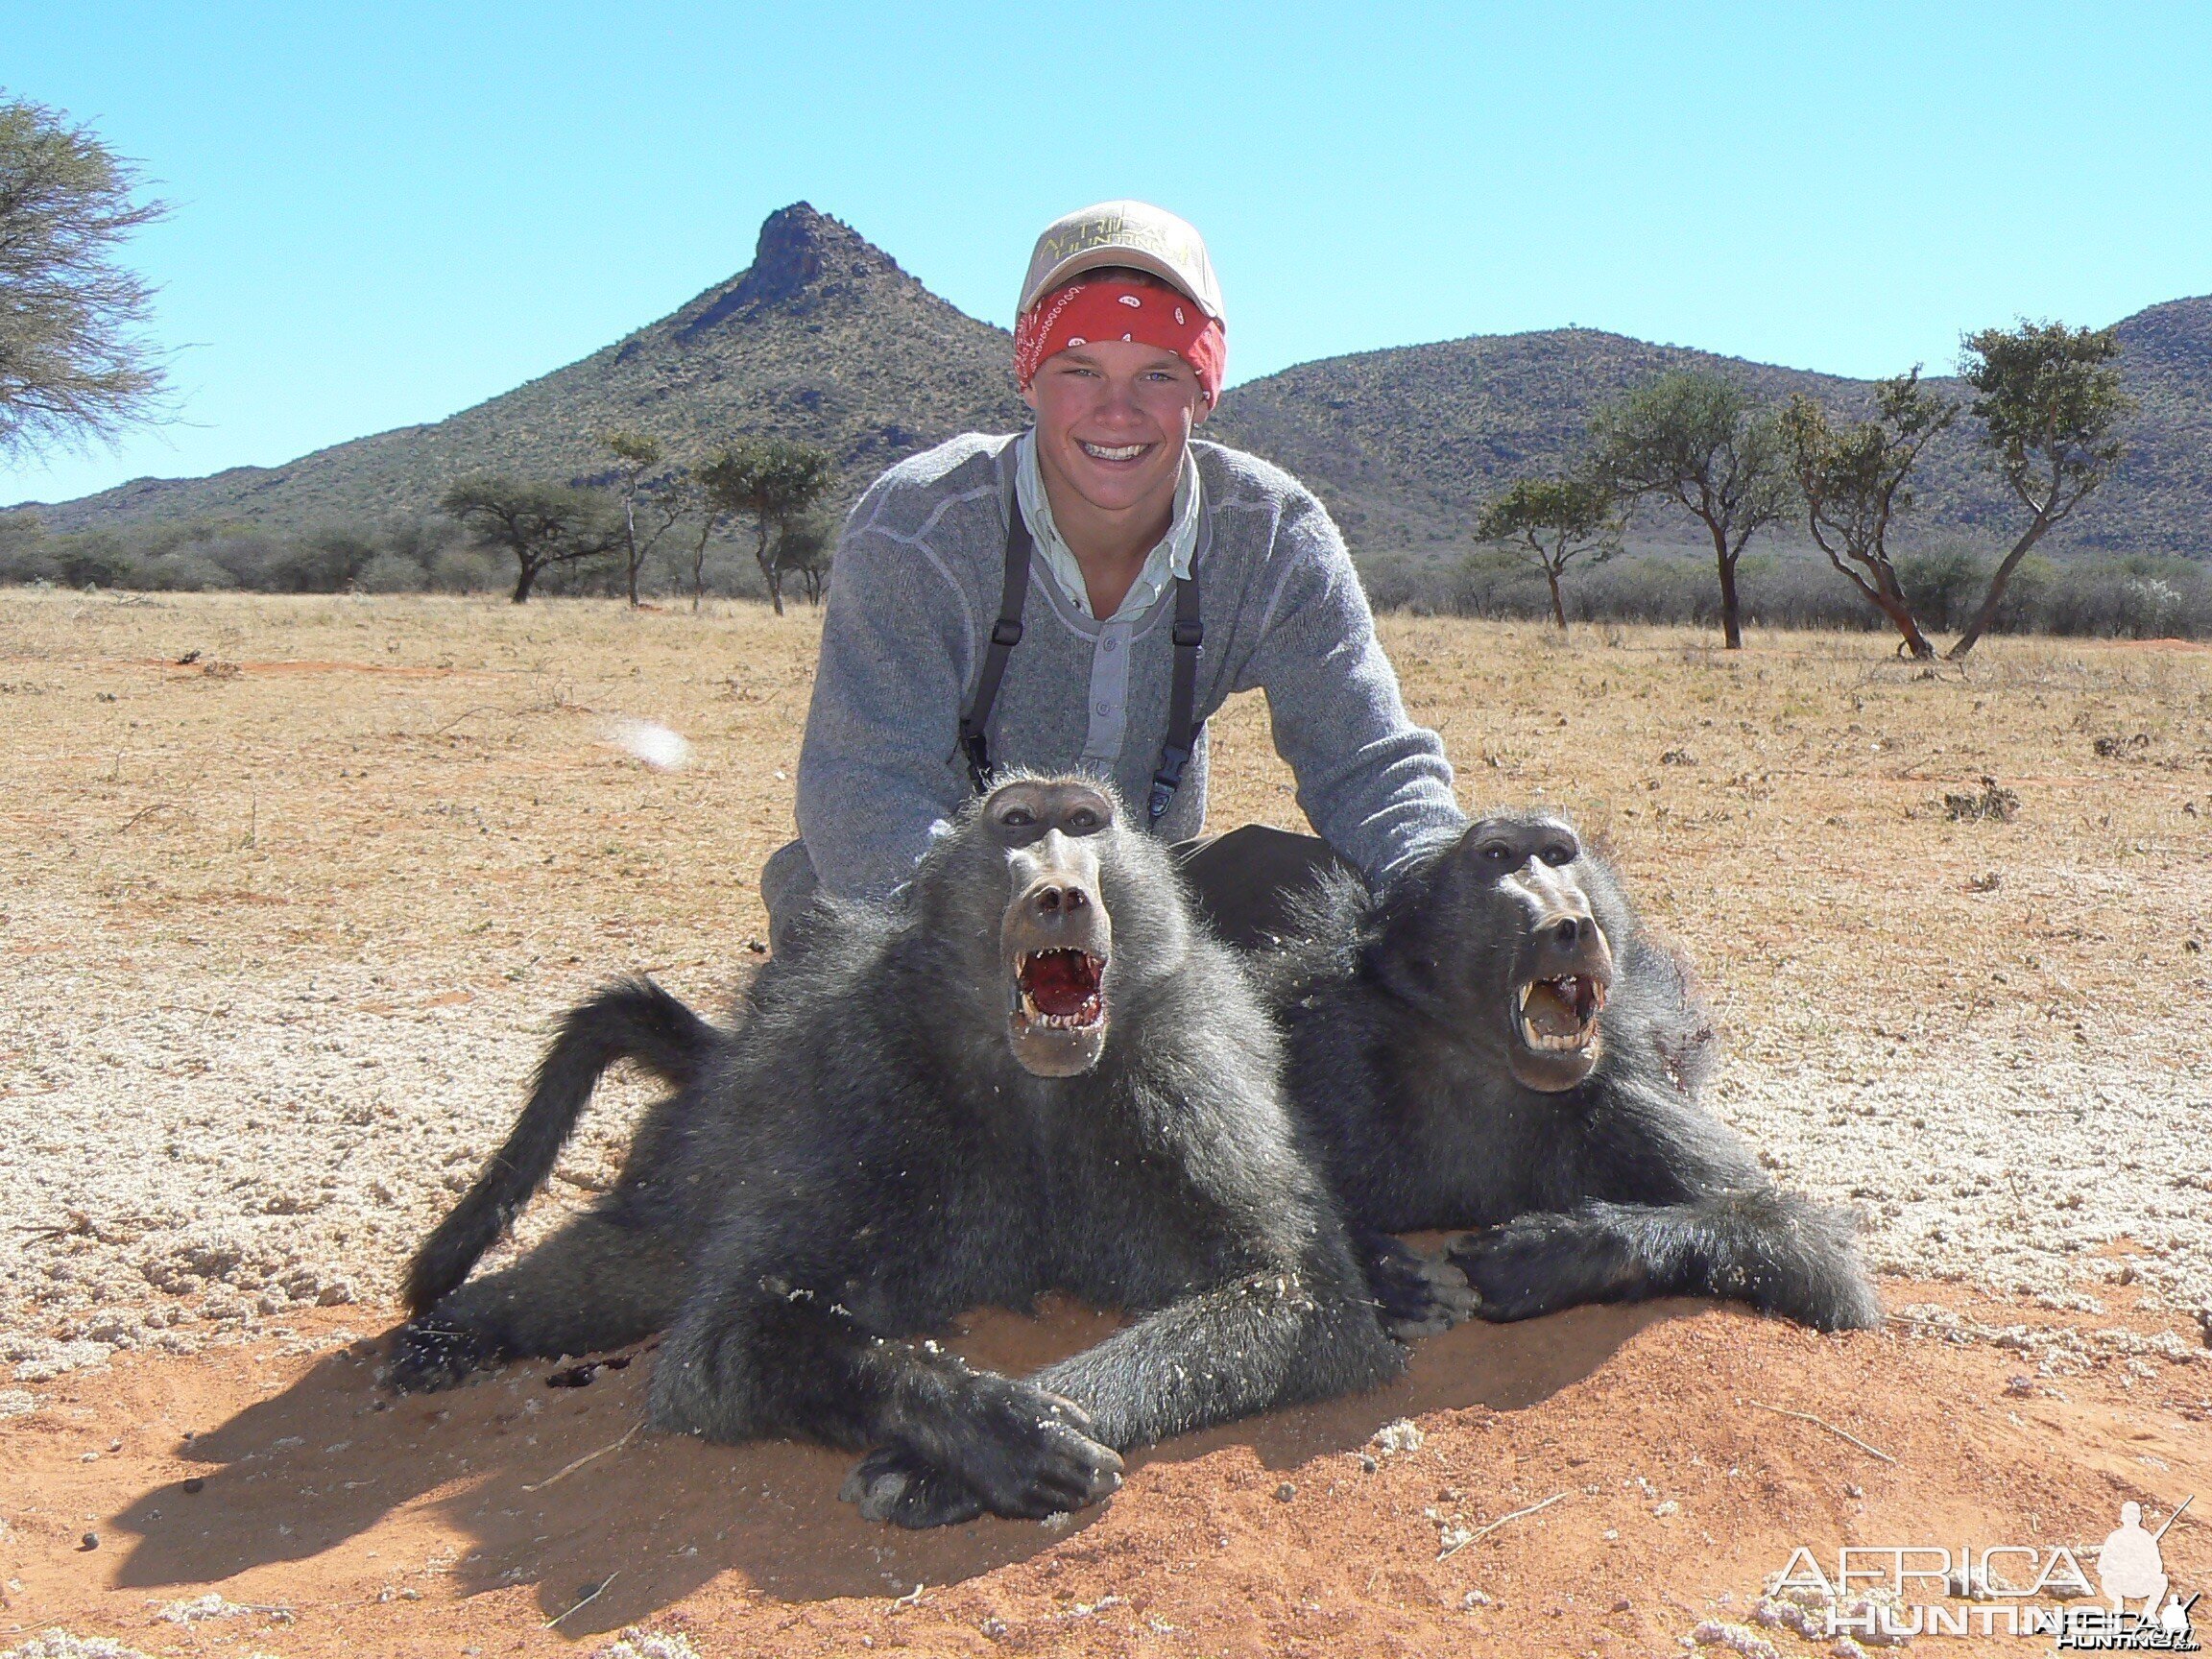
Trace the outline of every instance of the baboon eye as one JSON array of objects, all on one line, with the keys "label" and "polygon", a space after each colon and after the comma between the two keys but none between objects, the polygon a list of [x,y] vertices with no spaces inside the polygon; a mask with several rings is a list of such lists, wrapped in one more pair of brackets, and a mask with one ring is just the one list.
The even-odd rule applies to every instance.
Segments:
[{"label": "baboon eye", "polygon": [[1088,807],[1077,807],[1067,814],[1066,825],[1069,830],[1077,834],[1088,833],[1101,827],[1101,818],[1095,809]]},{"label": "baboon eye", "polygon": [[1017,805],[1007,807],[1000,815],[999,821],[1003,826],[1011,828],[1024,828],[1032,826],[1035,821],[1033,814],[1028,808]]},{"label": "baboon eye", "polygon": [[1578,849],[1574,843],[1558,842],[1547,846],[1541,855],[1544,862],[1551,867],[1561,867],[1573,862],[1578,854]]},{"label": "baboon eye", "polygon": [[1496,864],[1503,864],[1510,855],[1510,849],[1503,842],[1487,842],[1479,847],[1478,854],[1485,862]]}]

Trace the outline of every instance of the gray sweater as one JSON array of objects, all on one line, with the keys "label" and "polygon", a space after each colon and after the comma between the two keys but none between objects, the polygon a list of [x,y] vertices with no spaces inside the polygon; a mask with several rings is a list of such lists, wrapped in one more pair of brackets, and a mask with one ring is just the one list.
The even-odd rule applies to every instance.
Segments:
[{"label": "gray sweater", "polygon": [[[933,833],[973,794],[957,737],[960,715],[973,700],[1001,593],[1015,439],[968,434],[897,465],[871,486],[846,522],[832,568],[820,658],[799,766],[796,817],[821,884],[840,897],[880,893],[903,881]],[[1438,736],[1409,722],[1348,552],[1326,510],[1289,475],[1258,458],[1210,443],[1193,443],[1205,507],[1191,566],[1201,593],[1204,635],[1196,684],[1198,712],[1211,715],[1235,691],[1264,689],[1276,746],[1295,773],[1299,805],[1317,832],[1373,879],[1463,823]],[[1023,637],[1014,649],[987,730],[995,768],[1089,772],[1110,779],[1140,822],[1166,733],[1172,668],[1172,585],[1141,615],[1103,623],[1081,615],[1037,561],[1027,592]],[[1207,753],[1203,739],[1157,832],[1171,841],[1202,832],[1207,790]]]}]

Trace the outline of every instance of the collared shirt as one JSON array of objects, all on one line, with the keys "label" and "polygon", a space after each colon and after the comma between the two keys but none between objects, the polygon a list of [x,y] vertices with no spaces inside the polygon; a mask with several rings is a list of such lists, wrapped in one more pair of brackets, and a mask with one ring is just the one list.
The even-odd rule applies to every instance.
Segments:
[{"label": "collared shirt", "polygon": [[[1202,506],[1202,487],[1195,462],[1187,445],[1184,453],[1168,532],[1147,556],[1144,565],[1109,622],[1130,619],[1146,612],[1171,581],[1189,578]],[[1035,429],[1031,428],[1018,439],[1016,486],[1021,509],[1046,569],[1079,613],[1094,620],[1086,581],[1078,561],[1058,532],[1038,461]]]},{"label": "collared shirt", "polygon": [[[836,552],[797,785],[797,822],[822,888],[836,896],[880,895],[904,881],[931,843],[930,824],[955,818],[974,797],[957,726],[973,696],[1003,593],[1006,503],[1017,487],[1016,438],[965,435],[900,463],[874,484],[849,517]],[[1205,490],[1191,564],[1204,563],[1206,641],[1196,660],[1195,712],[1213,715],[1233,693],[1264,688],[1274,744],[1298,779],[1296,803],[1318,832],[1374,881],[1464,828],[1438,737],[1408,720],[1348,552],[1321,504],[1286,473],[1257,458],[1193,437],[1189,448]],[[1087,772],[1113,784],[1140,828],[1169,843],[1202,833],[1211,766],[1203,732],[1166,815],[1147,827],[1143,811],[1169,720],[1174,660],[1171,596],[1164,589],[1147,612],[1104,623],[1084,614],[1057,577],[1029,584],[1022,644],[1011,654],[987,729],[992,764],[1009,771]]]}]

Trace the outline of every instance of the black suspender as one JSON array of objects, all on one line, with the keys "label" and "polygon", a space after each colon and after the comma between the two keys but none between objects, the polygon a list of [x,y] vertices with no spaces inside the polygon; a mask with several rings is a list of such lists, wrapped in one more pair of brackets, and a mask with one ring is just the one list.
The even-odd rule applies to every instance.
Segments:
[{"label": "black suspender", "polygon": [[[1012,650],[1021,639],[1034,545],[1016,496],[1010,497],[1001,604],[992,631],[974,701],[959,722],[959,739],[974,788],[979,795],[991,789],[993,773],[988,755],[987,727]],[[1172,638],[1174,661],[1166,735],[1147,803],[1148,821],[1156,826],[1168,810],[1204,724],[1195,717],[1196,675],[1203,639],[1199,588],[1195,578],[1177,578]]]},{"label": "black suspender", "polygon": [[1203,641],[1198,585],[1193,578],[1176,579],[1175,614],[1171,637],[1175,651],[1167,733],[1149,796],[1149,821],[1155,825],[1166,815],[1193,749],[1201,723],[1194,719],[1195,680],[1199,651]]},{"label": "black suspender", "polygon": [[1032,541],[1017,495],[1010,495],[1000,613],[993,627],[974,705],[960,720],[959,740],[967,758],[972,784],[978,795],[991,788],[992,771],[988,757],[987,726],[1013,647],[1020,642],[1023,632],[1022,619],[1031,566]]}]

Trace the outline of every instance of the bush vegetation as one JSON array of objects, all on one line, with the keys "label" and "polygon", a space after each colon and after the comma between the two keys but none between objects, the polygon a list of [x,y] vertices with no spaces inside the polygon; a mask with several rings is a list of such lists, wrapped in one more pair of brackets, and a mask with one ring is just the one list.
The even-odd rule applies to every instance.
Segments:
[{"label": "bush vegetation", "polygon": [[[478,545],[461,524],[440,513],[366,526],[337,525],[296,535],[231,523],[187,522],[50,535],[31,512],[0,513],[0,583],[147,591],[239,590],[287,593],[367,591],[507,592],[516,585],[515,560],[503,551]],[[726,538],[709,542],[699,573],[708,595],[766,597],[766,587],[747,546]],[[624,560],[619,552],[596,560],[549,568],[537,577],[536,593],[622,595],[626,589]],[[640,592],[648,599],[670,602],[691,593],[693,549],[670,542],[658,546],[639,570]]]},{"label": "bush vegetation", "polygon": [[[238,525],[188,524],[49,535],[28,512],[0,515],[0,584],[163,591],[242,590],[274,592],[397,591],[506,592],[516,580],[511,558],[474,545],[461,526],[442,515],[290,536]],[[1997,632],[2119,637],[2212,637],[2212,564],[2173,557],[2077,554],[2056,560],[2032,554],[2016,567],[1995,624]],[[1543,570],[1504,550],[1485,550],[1454,562],[1377,555],[1359,562],[1371,599],[1378,609],[1503,618],[1551,616],[1551,595]],[[1570,623],[1718,624],[1719,596],[1706,554],[1646,548],[1591,567],[1561,591]],[[1754,626],[1881,630],[1890,624],[1812,553],[1747,554],[1740,568],[1743,621]],[[1897,572],[1914,613],[1927,628],[1950,633],[1968,624],[1986,590],[1998,553],[1959,541],[1940,541],[1896,557]],[[745,531],[711,542],[702,570],[709,596],[766,598],[766,588]],[[620,597],[627,588],[624,562],[618,553],[592,565],[547,569],[537,592]],[[640,568],[640,592],[656,602],[686,602],[692,586],[691,547],[662,542]],[[818,548],[832,540],[833,526],[810,518],[794,525],[793,539]]]},{"label": "bush vegetation", "polygon": [[[2056,560],[2032,554],[2016,565],[1992,626],[1994,632],[2117,637],[2212,637],[2212,564],[2172,556],[2080,554]],[[1360,562],[1370,597],[1377,608],[1503,618],[1550,617],[1551,599],[1543,573],[1509,554],[1485,551],[1455,562],[1380,558]],[[1709,555],[1645,549],[1590,568],[1563,590],[1566,614],[1575,624],[1651,623],[1718,626],[1721,604]],[[1738,571],[1743,620],[1753,627],[1887,630],[1891,622],[1836,575],[1816,554],[1785,552],[1746,555]],[[1982,603],[1999,557],[1966,542],[1939,541],[1896,556],[1897,573],[1914,613],[1926,628],[1947,632],[1966,627]]]}]

